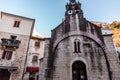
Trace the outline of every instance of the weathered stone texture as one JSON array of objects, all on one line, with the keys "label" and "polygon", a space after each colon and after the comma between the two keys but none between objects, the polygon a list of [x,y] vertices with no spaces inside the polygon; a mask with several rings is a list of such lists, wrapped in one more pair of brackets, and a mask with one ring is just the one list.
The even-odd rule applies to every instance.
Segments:
[{"label": "weathered stone texture", "polygon": [[113,41],[112,36],[113,35],[108,35],[110,36],[104,36],[104,40],[106,45],[109,52],[110,53],[107,53],[108,58],[110,63],[111,70],[113,75],[112,78],[113,76],[113,80],[119,80],[120,78],[119,74],[120,76],[120,67],[117,54],[116,53]]}]

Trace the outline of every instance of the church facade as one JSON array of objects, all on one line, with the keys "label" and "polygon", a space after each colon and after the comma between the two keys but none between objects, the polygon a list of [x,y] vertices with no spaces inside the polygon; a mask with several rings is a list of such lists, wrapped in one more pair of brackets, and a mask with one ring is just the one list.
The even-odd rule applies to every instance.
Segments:
[{"label": "church facade", "polygon": [[115,50],[112,38],[112,34],[108,34],[102,35],[101,28],[101,27],[96,25],[85,19],[83,15],[83,11],[81,9],[81,3],[74,0],[70,0],[70,2],[66,4],[65,20],[59,25],[54,29],[53,28],[51,38],[46,40],[45,45],[45,52],[42,65],[40,67],[43,69],[41,70],[40,71],[40,80],[120,80],[120,67],[117,56]]}]

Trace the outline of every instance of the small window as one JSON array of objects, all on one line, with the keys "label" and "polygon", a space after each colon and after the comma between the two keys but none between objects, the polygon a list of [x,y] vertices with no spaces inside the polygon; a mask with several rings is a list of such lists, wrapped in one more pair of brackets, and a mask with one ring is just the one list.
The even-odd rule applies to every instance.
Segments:
[{"label": "small window", "polygon": [[40,47],[40,41],[36,41],[35,43],[35,47]]},{"label": "small window", "polygon": [[16,40],[17,36],[12,35],[11,34],[10,39],[15,40]]},{"label": "small window", "polygon": [[38,56],[33,56],[32,62],[35,63],[39,62],[38,61]]},{"label": "small window", "polygon": [[93,46],[89,43],[83,43],[83,48],[84,52],[93,52],[92,47]]},{"label": "small window", "polygon": [[19,27],[20,25],[20,21],[14,21],[14,27]]},{"label": "small window", "polygon": [[14,52],[10,51],[4,51],[2,57],[2,59],[10,60],[12,56],[12,53]]},{"label": "small window", "polygon": [[83,37],[83,40],[84,42],[88,42],[89,40],[87,37]]},{"label": "small window", "polygon": [[81,52],[80,49],[80,40],[76,39],[74,42],[74,52],[76,53],[80,53]]}]

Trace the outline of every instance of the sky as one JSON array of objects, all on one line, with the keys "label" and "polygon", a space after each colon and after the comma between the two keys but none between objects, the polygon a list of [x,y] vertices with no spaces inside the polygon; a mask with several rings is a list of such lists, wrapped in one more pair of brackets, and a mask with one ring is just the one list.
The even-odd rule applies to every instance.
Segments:
[{"label": "sky", "polygon": [[[13,14],[22,16],[35,19],[34,29],[38,32],[45,37],[50,37],[51,35],[51,30],[58,26],[61,22],[64,17],[65,11],[65,6],[68,1],[69,3],[69,0],[0,0],[0,11],[7,12],[7,13],[11,13]],[[119,21],[120,21],[120,0],[75,0],[78,1],[83,5],[81,5],[84,15],[85,18],[90,21],[105,22],[110,23],[116,20]]]}]

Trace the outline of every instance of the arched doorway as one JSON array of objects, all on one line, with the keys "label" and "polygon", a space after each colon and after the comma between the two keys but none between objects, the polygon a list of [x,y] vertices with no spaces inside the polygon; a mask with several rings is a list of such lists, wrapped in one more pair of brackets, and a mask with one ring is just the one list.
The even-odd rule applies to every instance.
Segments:
[{"label": "arched doorway", "polygon": [[87,80],[86,67],[86,66],[83,62],[79,61],[77,61],[73,63],[72,68],[72,74],[73,80]]},{"label": "arched doorway", "polygon": [[9,80],[10,76],[10,72],[6,70],[0,70],[0,80]]}]

